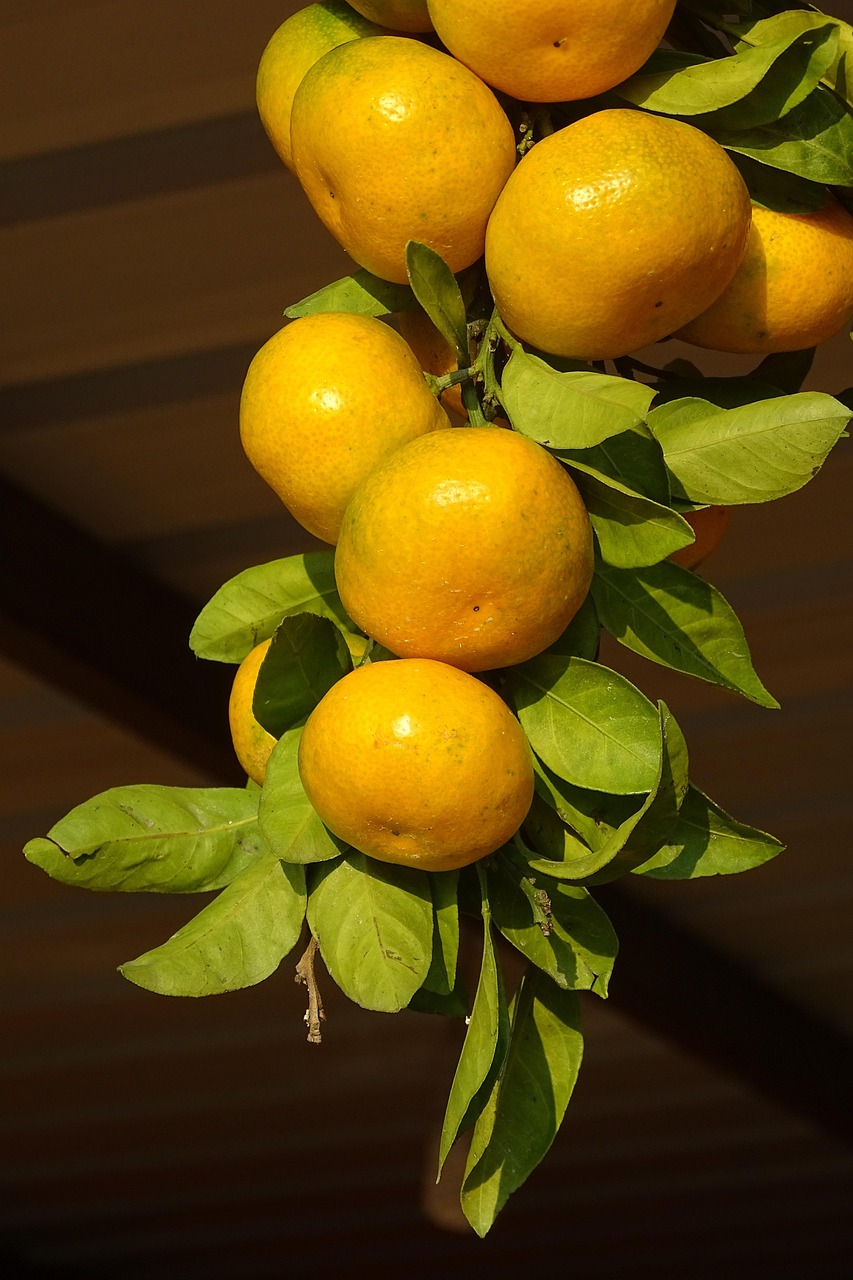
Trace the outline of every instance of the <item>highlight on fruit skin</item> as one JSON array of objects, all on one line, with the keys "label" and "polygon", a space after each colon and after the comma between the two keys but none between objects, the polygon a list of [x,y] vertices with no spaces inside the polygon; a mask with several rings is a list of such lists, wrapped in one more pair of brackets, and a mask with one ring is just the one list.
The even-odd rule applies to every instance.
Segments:
[{"label": "highlight on fruit skin", "polygon": [[254,694],[260,667],[271,643],[270,639],[266,639],[253,648],[240,664],[235,675],[229,699],[229,721],[233,746],[238,760],[246,775],[259,785],[263,785],[270,754],[277,741],[255,718],[252,708]]},{"label": "highlight on fruit skin", "polygon": [[455,273],[472,264],[483,254],[486,221],[516,161],[516,141],[511,124],[491,89],[457,60],[413,38],[387,36],[344,43],[323,56],[306,74],[294,97],[291,125],[294,170],[314,210],[330,232],[357,263],[385,280],[406,284],[405,245],[410,239],[423,242],[440,254]]},{"label": "highlight on fruit skin", "polygon": [[812,213],[790,213],[754,206],[746,254],[732,281],[711,307],[680,330],[676,336],[701,347],[732,353],[765,354],[805,350],[825,342],[843,329],[853,315],[853,215],[829,192],[824,207]]},{"label": "highlight on fruit skin", "polygon": [[437,33],[450,52],[488,83],[523,102],[556,102],[590,98],[616,86],[638,70],[660,43],[675,8],[675,0],[578,0],[491,0],[487,6],[480,0],[429,0],[429,11]]},{"label": "highlight on fruit skin", "polygon": [[739,171],[721,146],[692,125],[640,111],[613,109],[593,113],[541,140],[526,154],[507,182],[489,219],[486,238],[486,270],[497,307],[508,328],[524,341],[552,354],[584,359],[615,358],[662,339],[707,309],[732,279],[744,255],[751,218],[750,196]]},{"label": "highlight on fruit skin", "polygon": [[440,662],[406,658],[359,667],[334,685],[309,716],[300,740],[298,760],[301,780],[313,807],[330,830],[353,847],[378,860],[438,871],[463,867],[490,854],[509,841],[525,819],[532,801],[534,781],[531,750],[520,724],[496,692],[474,677]]},{"label": "highlight on fruit skin", "polygon": [[345,609],[361,630],[401,657],[430,657],[469,671],[483,671],[520,663],[542,651],[562,633],[587,596],[593,573],[593,539],[588,514],[575,484],[564,467],[544,448],[514,431],[498,427],[463,427],[434,432],[396,451],[358,487],[344,515],[335,556],[336,583]]},{"label": "highlight on fruit skin", "polygon": [[699,566],[719,546],[729,527],[731,516],[731,508],[726,506],[710,506],[682,513],[684,518],[693,528],[695,535],[694,542],[672,553],[669,559],[685,568],[693,569]]},{"label": "highlight on fruit skin", "polygon": [[390,453],[424,433],[448,427],[448,416],[426,385],[416,357],[402,337],[389,326],[371,317],[346,313],[326,312],[296,319],[268,340],[252,360],[243,385],[240,408],[240,436],[248,459],[299,523],[315,536],[331,544],[336,541],[345,508],[357,486]]},{"label": "highlight on fruit skin", "polygon": [[288,169],[293,169],[290,135],[290,121],[294,95],[305,74],[316,61],[331,49],[349,41],[367,36],[388,34],[386,28],[371,22],[343,0],[319,0],[296,11],[275,30],[262,53],[256,77],[256,103],[263,127],[280,158]]}]

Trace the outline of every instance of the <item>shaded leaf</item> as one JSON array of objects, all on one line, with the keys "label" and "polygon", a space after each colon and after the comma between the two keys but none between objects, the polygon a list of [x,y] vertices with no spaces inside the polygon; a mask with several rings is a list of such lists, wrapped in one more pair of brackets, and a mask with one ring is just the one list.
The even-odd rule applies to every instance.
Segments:
[{"label": "shaded leaf", "polygon": [[785,213],[811,213],[824,207],[827,201],[827,190],[825,185],[811,181],[786,171],[772,168],[746,155],[735,152],[731,157],[738,168],[747,185],[752,203],[762,207]]},{"label": "shaded leaf", "polygon": [[727,149],[749,156],[766,165],[787,171],[817,183],[844,186],[853,185],[853,118],[840,101],[828,90],[818,87],[801,103],[779,120],[753,128],[735,129],[715,124],[713,117],[702,119],[703,130]]},{"label": "shaded leaf", "polygon": [[603,480],[591,474],[585,474],[578,462],[572,465],[577,468],[575,479],[589,513],[603,559],[614,566],[628,568],[653,564],[694,541],[694,533],[687,521],[675,511],[629,489],[621,483],[610,478]]},{"label": "shaded leaf", "polygon": [[510,1195],[519,1188],[548,1151],[558,1131],[577,1080],[584,1051],[578,998],[575,993],[563,991],[534,968],[524,977],[511,1007],[511,1037],[506,1061],[474,1129],[461,1196],[463,1213],[479,1236],[484,1237]]},{"label": "shaded leaf", "polygon": [[373,275],[364,268],[352,275],[344,277],[327,285],[300,301],[287,307],[284,312],[285,317],[293,319],[322,312],[342,312],[379,317],[415,307],[415,300],[411,290],[405,285],[391,283]]},{"label": "shaded leaf", "polygon": [[304,919],[306,899],[304,871],[297,867],[286,867],[271,853],[247,868],[211,903],[164,944],[119,967],[123,976],[141,988],[164,995],[195,997],[218,994],[255,985],[271,975],[298,940]]},{"label": "shaded leaf", "polygon": [[406,267],[413,294],[434,325],[455,351],[460,369],[469,365],[468,333],[465,302],[455,276],[440,255],[423,243],[410,240],[405,246]]},{"label": "shaded leaf", "polygon": [[798,393],[812,368],[817,348],[810,348],[805,350],[771,354],[765,357],[752,373],[753,378],[757,377],[770,383],[786,394]]},{"label": "shaded leaf", "polygon": [[292,863],[309,863],[330,861],[349,849],[348,845],[330,832],[312,806],[302,784],[298,768],[298,749],[302,731],[301,727],[285,733],[273,749],[268,764],[258,812],[260,829],[271,848],[281,860]]},{"label": "shaded leaf", "polygon": [[[757,21],[744,23],[735,28],[739,35],[738,47],[755,46],[785,38],[792,32],[801,32],[822,27],[827,21],[829,15],[805,9],[796,9],[783,5],[785,11]],[[831,18],[839,39],[833,60],[822,80],[852,107],[853,105],[853,28],[849,23]]]},{"label": "shaded leaf", "polygon": [[334,552],[323,550],[288,557],[244,570],[222,586],[200,613],[190,636],[190,646],[199,657],[227,662],[240,662],[261,641],[271,637],[284,617],[305,612],[331,618],[350,630],[356,630],[344,611],[337,593],[334,572]]},{"label": "shaded leaf", "polygon": [[783,850],[784,845],[772,836],[735,820],[692,784],[683,803],[672,841],[646,862],[633,869],[635,874],[660,879],[686,879],[715,875],[734,874],[754,868],[770,860]]},{"label": "shaded leaf", "polygon": [[641,427],[613,436],[598,446],[581,450],[558,450],[558,456],[571,468],[576,468],[606,484],[613,482],[624,487],[626,491],[640,494],[663,505],[667,505],[670,500],[669,478],[660,444],[644,423]]},{"label": "shaded leaf", "polygon": [[587,596],[580,608],[564,632],[542,654],[549,654],[580,657],[593,661],[598,657],[601,627],[591,596]]},{"label": "shaded leaf", "polygon": [[78,806],[51,828],[47,837],[30,841],[23,850],[27,859],[63,883],[101,891],[191,893],[223,888],[268,851],[257,821],[258,793],[241,788],[186,788],[136,784],[111,789]]},{"label": "shaded leaf", "polygon": [[379,862],[353,850],[341,860],[316,867],[309,894],[307,918],[327,969],[344,994],[363,1008],[394,1013],[407,1006],[427,975],[432,957],[433,910],[427,873],[416,869]]},{"label": "shaded leaf", "polygon": [[459,870],[432,873],[429,877],[434,916],[432,956],[429,970],[422,986],[415,994],[409,1007],[421,1011],[453,1016],[463,1016],[467,1008],[457,976],[457,968],[460,934],[459,909],[457,895]]},{"label": "shaded leaf", "polygon": [[776,708],[779,704],[766,690],[754,670],[744,632],[738,618],[719,591],[701,577],[667,560],[660,564],[628,572],[598,564],[592,590],[602,624],[620,643],[654,662],[736,691],[762,706]]},{"label": "shaded leaf", "polygon": [[334,684],[352,669],[350,654],[340,630],[330,619],[305,613],[284,618],[277,628],[259,670],[253,698],[252,710],[255,717],[266,731],[278,738],[305,718]]}]

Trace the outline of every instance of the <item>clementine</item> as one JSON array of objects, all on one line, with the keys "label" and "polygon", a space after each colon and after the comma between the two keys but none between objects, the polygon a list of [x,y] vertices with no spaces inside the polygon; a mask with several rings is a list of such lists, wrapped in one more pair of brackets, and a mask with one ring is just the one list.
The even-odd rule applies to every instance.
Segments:
[{"label": "clementine", "polygon": [[236,756],[247,776],[260,785],[264,782],[268,759],[277,740],[255,718],[252,708],[254,694],[260,667],[271,643],[270,639],[266,639],[253,648],[237,669],[232,686],[229,702],[229,720],[232,740]]}]

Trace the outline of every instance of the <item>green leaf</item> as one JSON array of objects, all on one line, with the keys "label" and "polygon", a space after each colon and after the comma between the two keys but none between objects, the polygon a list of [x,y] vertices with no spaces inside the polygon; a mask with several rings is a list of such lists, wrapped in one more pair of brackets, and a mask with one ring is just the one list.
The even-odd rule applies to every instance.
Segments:
[{"label": "green leaf", "polygon": [[751,377],[757,377],[770,383],[786,394],[793,394],[799,392],[813,365],[816,352],[816,347],[805,350],[781,353],[773,353],[765,357],[752,373]]},{"label": "green leaf", "polygon": [[258,793],[241,788],[186,788],[136,784],[111,789],[78,806],[51,828],[46,838],[33,839],[24,848],[25,857],[61,883],[102,891],[190,893],[223,888],[268,851],[257,822]]},{"label": "green leaf", "polygon": [[[514,947],[564,989],[592,991],[605,998],[619,944],[606,915],[585,888],[561,882],[542,873],[529,876],[526,863],[514,850],[505,850],[491,859],[487,869],[495,924],[501,933]],[[524,877],[532,879],[535,888],[547,895],[550,930],[544,929],[537,919],[536,909],[519,884]]]},{"label": "green leaf", "polygon": [[[740,37],[739,46],[755,46],[784,38],[795,32],[802,32],[822,27],[829,16],[815,10],[793,9],[789,6],[782,6],[788,10],[752,23],[748,22],[734,28]],[[853,105],[853,27],[846,22],[832,18],[838,37],[838,45],[833,60],[822,80],[852,107]]]},{"label": "green leaf", "polygon": [[227,662],[240,662],[261,641],[271,637],[284,617],[307,612],[332,619],[342,624],[345,630],[356,630],[344,611],[337,593],[334,572],[334,551],[324,550],[296,555],[244,570],[222,586],[203,609],[191,631],[190,646],[199,657]]},{"label": "green leaf", "polygon": [[598,444],[641,423],[653,397],[652,389],[632,380],[593,372],[559,372],[544,360],[527,353],[516,345],[502,374],[500,397],[515,430],[542,444],[555,449],[584,449]]},{"label": "green leaf", "polygon": [[350,654],[340,630],[330,619],[305,613],[284,618],[276,630],[259,670],[253,698],[253,714],[263,728],[277,738],[304,719],[334,684],[352,669]]},{"label": "green leaf", "polygon": [[259,827],[270,847],[281,860],[291,863],[309,863],[330,861],[350,848],[327,829],[314,809],[303,787],[298,768],[298,748],[302,730],[301,726],[284,734],[273,750],[269,759],[258,812]]},{"label": "green leaf", "polygon": [[[535,761],[535,792],[534,807],[539,799],[550,807],[558,821],[557,825],[547,822],[540,810],[535,808],[530,811],[535,817],[536,847],[549,859],[560,861],[573,857],[586,857],[587,849],[597,851],[603,847],[620,825],[636,812],[637,804],[634,796],[618,796],[606,792],[578,787],[557,776],[539,761]],[[574,844],[568,844],[564,838],[566,826],[581,837],[582,845],[573,836]],[[529,817],[523,826],[526,831],[530,822]]]},{"label": "green leaf", "polygon": [[195,997],[218,994],[255,985],[271,975],[298,940],[305,914],[306,894],[303,868],[285,866],[271,853],[247,868],[211,903],[164,944],[119,967],[121,974],[135,985],[163,995]]},{"label": "green leaf", "polygon": [[713,117],[702,119],[703,130],[728,150],[749,156],[768,166],[788,171],[813,182],[841,186],[853,186],[853,117],[830,91],[819,86],[800,104],[779,120],[750,129],[735,129],[715,124]]},{"label": "green leaf", "polygon": [[626,491],[640,494],[663,505],[669,504],[670,498],[669,478],[660,444],[646,425],[613,436],[599,446],[581,450],[561,450],[556,453],[570,468],[582,470],[584,474],[597,478],[602,484],[622,485]]},{"label": "green leaf", "polygon": [[506,670],[505,675],[521,723],[536,754],[555,773],[578,786],[621,794],[647,793],[654,783],[659,763],[658,713],[652,703],[624,677],[597,663],[577,658],[546,654]]},{"label": "green leaf", "polygon": [[432,873],[429,877],[434,916],[432,957],[430,967],[423,984],[413,997],[409,1007],[422,1012],[438,1013],[450,1016],[463,1016],[467,1009],[457,977],[457,967],[460,931],[457,891],[459,876],[459,870]]},{"label": "green leaf", "polygon": [[771,43],[746,48],[732,56],[708,60],[692,54],[665,50],[657,51],[637,74],[613,90],[618,96],[655,113],[689,117],[703,114],[702,128],[711,112],[716,123],[725,127],[748,128],[776,121],[787,114],[813,91],[835,60],[838,44],[838,31],[831,22],[807,31],[791,31]]},{"label": "green leaf", "polygon": [[807,180],[784,170],[771,168],[746,155],[733,153],[731,157],[738,168],[747,185],[752,203],[762,207],[785,213],[811,213],[823,208],[827,202],[827,190],[825,185]]},{"label": "green leaf", "polygon": [[534,968],[524,977],[511,1007],[511,1038],[505,1065],[475,1126],[461,1196],[463,1212],[478,1235],[484,1237],[508,1198],[526,1179],[543,1158],[557,1134],[577,1080],[584,1050],[578,995],[560,989]]},{"label": "green leaf", "polygon": [[580,463],[574,462],[575,479],[589,513],[591,523],[597,537],[601,555],[609,563],[622,569],[653,564],[694,541],[694,533],[687,521],[675,511],[635,492],[609,477],[605,480],[584,472]]},{"label": "green leaf", "polygon": [[777,708],[779,704],[765,688],[754,671],[743,629],[735,613],[718,590],[698,575],[667,560],[657,565],[626,572],[598,564],[592,590],[602,624],[622,645],[657,663],[730,689],[765,707]]},{"label": "green leaf", "polygon": [[415,297],[440,333],[455,350],[460,368],[467,368],[469,364],[468,332],[465,303],[459,286],[452,272],[440,255],[423,243],[409,240],[405,251],[407,274]]},{"label": "green leaf", "polygon": [[770,860],[783,850],[784,845],[772,836],[735,820],[699,790],[691,785],[681,808],[679,819],[672,841],[646,862],[633,869],[635,874],[658,879],[688,879],[706,876],[733,874],[752,869]]},{"label": "green leaf", "polygon": [[327,969],[344,994],[362,1007],[383,1012],[396,1012],[406,1007],[427,976],[432,955],[433,909],[427,873],[417,869],[379,862],[353,850],[341,860],[316,867],[308,901],[307,918]]},{"label": "green leaf", "polygon": [[850,411],[835,398],[820,392],[808,392],[781,396],[725,411],[703,400],[680,399],[653,409],[648,420],[663,449],[666,462],[684,497],[695,504],[732,505],[770,501],[798,490],[815,475],[850,420]]},{"label": "green leaf", "polygon": [[342,312],[379,317],[416,307],[415,300],[411,290],[405,285],[391,283],[373,275],[365,269],[361,269],[351,276],[347,276],[327,285],[300,301],[287,307],[284,312],[285,318],[294,319],[322,312]]},{"label": "green leaf", "polygon": [[509,1038],[509,1022],[501,972],[492,937],[489,902],[483,893],[483,908],[484,945],[480,976],[460,1056],[451,1086],[440,1137],[438,1171],[439,1177],[449,1151],[460,1134],[475,1122],[487,1100],[493,1078],[502,1067]]},{"label": "green leaf", "polygon": [[542,653],[551,655],[574,656],[594,661],[598,656],[601,628],[591,596],[587,597],[564,632]]}]

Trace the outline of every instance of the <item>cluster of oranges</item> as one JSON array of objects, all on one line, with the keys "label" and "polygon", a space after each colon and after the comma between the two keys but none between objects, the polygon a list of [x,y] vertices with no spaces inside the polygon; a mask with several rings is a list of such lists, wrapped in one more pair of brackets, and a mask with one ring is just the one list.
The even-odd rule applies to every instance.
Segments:
[{"label": "cluster of oranges", "polygon": [[[747,186],[725,150],[689,124],[631,108],[583,107],[633,74],[663,40],[676,0],[499,0],[488,6],[465,0],[323,0],[299,11],[278,29],[262,55],[257,86],[261,120],[284,163],[295,173],[316,213],[357,263],[386,282],[406,283],[406,244],[425,243],[457,274],[483,258],[489,290],[505,328],[538,351],[584,361],[614,359],[677,332],[698,345],[745,353],[801,349],[831,337],[853,310],[853,220],[832,197],[814,214],[785,214],[752,208]],[[344,609],[364,635],[381,645],[324,697],[303,728],[299,758],[302,782],[318,814],[335,834],[372,857],[437,870],[465,865],[501,846],[523,822],[533,794],[532,754],[517,720],[481,673],[523,662],[554,643],[589,592],[593,568],[592,534],[586,510],[568,471],[547,450],[502,425],[460,429],[422,376],[456,367],[456,354],[420,312],[404,313],[397,330],[372,316],[328,312],[298,318],[268,341],[248,369],[241,405],[241,435],[247,456],[306,529],[335,547],[336,580]],[[251,694],[264,651],[259,645],[237,673],[231,707],[234,743],[249,774],[260,781],[274,740],[251,718]],[[537,103],[574,104],[572,121],[559,128]],[[539,138],[519,160],[516,131],[522,118]],[[801,245],[809,252],[809,289],[798,286]]]}]

